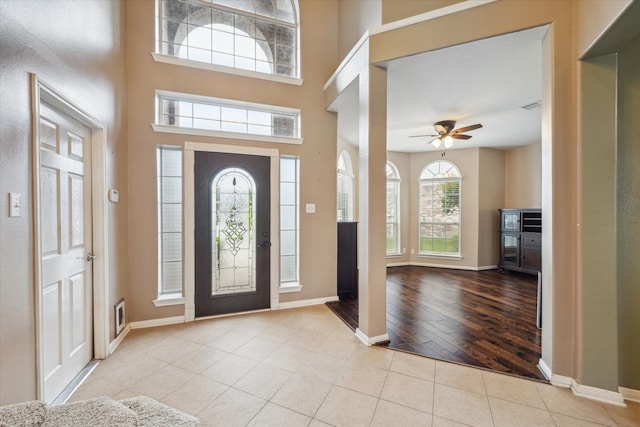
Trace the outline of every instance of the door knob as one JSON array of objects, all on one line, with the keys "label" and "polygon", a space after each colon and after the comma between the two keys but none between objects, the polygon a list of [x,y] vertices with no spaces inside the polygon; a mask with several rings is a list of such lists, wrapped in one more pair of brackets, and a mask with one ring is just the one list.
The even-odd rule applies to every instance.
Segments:
[{"label": "door knob", "polygon": [[92,253],[88,253],[86,260],[88,261],[92,261],[95,260],[96,256],[96,255]]},{"label": "door knob", "polygon": [[264,240],[262,244],[257,244],[258,248],[262,248],[267,249],[271,247],[271,242],[267,240]]}]

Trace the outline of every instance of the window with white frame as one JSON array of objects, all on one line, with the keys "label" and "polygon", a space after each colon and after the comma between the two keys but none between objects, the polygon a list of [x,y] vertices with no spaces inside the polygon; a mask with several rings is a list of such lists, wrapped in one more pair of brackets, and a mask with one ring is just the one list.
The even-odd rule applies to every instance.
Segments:
[{"label": "window with white frame", "polygon": [[281,142],[298,139],[300,135],[300,110],[263,104],[250,103],[224,99],[162,91],[156,91],[157,111],[156,124],[167,127],[208,132],[214,136],[219,133],[226,136],[233,135],[262,137],[275,142]]},{"label": "window with white frame", "polygon": [[419,254],[424,255],[460,256],[460,223],[461,213],[460,209],[461,177],[459,170],[453,163],[446,161],[434,161],[426,166],[422,171],[419,178]]},{"label": "window with white frame", "polygon": [[297,0],[158,0],[157,33],[157,53],[186,60],[260,73],[295,78],[299,77],[298,21]]},{"label": "window with white frame", "polygon": [[288,288],[299,286],[299,156],[282,156],[280,160],[280,236],[281,288]]},{"label": "window with white frame", "polygon": [[183,210],[182,197],[182,152],[180,147],[158,146],[157,151],[157,189],[158,211],[158,294],[159,298],[172,298],[182,297],[183,290],[182,271],[183,262],[182,239],[182,224]]},{"label": "window with white frame", "polygon": [[391,162],[387,161],[386,166],[387,185],[386,192],[386,249],[387,255],[397,255],[401,254],[400,247],[400,177],[397,167]]},{"label": "window with white frame", "polygon": [[350,156],[344,151],[339,155],[337,167],[337,222],[346,222],[353,221],[354,215],[353,216],[354,182],[354,175]]}]

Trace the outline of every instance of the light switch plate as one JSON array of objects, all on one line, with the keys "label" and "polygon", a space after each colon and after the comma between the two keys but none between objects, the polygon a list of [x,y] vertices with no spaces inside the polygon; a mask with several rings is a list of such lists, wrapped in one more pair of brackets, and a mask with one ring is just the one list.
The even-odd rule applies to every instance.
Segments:
[{"label": "light switch plate", "polygon": [[311,203],[307,203],[309,204],[306,204],[306,213],[315,213],[315,204]]},{"label": "light switch plate", "polygon": [[21,217],[21,194],[19,193],[9,193],[9,217]]},{"label": "light switch plate", "polygon": [[109,201],[116,203],[119,201],[119,191],[116,189],[109,189],[108,194]]}]

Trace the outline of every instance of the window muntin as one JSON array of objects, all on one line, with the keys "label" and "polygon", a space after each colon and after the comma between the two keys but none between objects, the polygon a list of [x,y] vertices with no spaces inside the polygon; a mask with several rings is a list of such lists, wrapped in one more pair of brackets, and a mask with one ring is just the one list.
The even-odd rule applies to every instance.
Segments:
[{"label": "window muntin", "polygon": [[461,176],[459,171],[455,165],[446,161],[436,161],[427,165],[420,174],[419,183],[419,255],[433,255],[460,256],[460,198]]},{"label": "window muntin", "polygon": [[183,292],[182,269],[183,265],[182,238],[182,152],[180,147],[158,146],[157,151],[157,189],[158,211],[158,293],[159,297],[181,297]]},{"label": "window muntin", "polygon": [[295,78],[299,76],[297,11],[293,0],[220,0],[216,1],[198,0],[159,0],[158,33],[158,53],[194,61],[269,74]]},{"label": "window muntin", "polygon": [[299,284],[299,156],[282,156],[280,160],[280,240],[281,286],[285,287]]},{"label": "window muntin", "polygon": [[401,254],[400,247],[400,176],[398,170],[394,164],[388,161],[386,165],[387,186],[386,191],[386,240],[387,244],[386,249],[387,255],[397,255]]},{"label": "window muntin", "polygon": [[349,155],[344,151],[339,154],[337,169],[337,222],[346,222],[353,221],[354,176],[352,165]]},{"label": "window muntin", "polygon": [[177,128],[271,137],[296,139],[300,137],[300,111],[295,109],[252,103],[171,92],[157,91],[157,124]]}]

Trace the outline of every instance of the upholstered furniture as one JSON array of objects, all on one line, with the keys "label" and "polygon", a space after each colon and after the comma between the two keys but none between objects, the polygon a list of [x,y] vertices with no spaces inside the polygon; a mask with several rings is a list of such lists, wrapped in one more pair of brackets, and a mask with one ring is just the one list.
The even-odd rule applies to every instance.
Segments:
[{"label": "upholstered furniture", "polygon": [[195,427],[201,425],[199,419],[148,397],[141,396],[117,401],[107,397],[99,397],[65,404],[57,406],[49,406],[45,403],[40,401],[32,401],[14,404],[0,407],[0,426],[56,427],[88,426],[149,427]]}]

